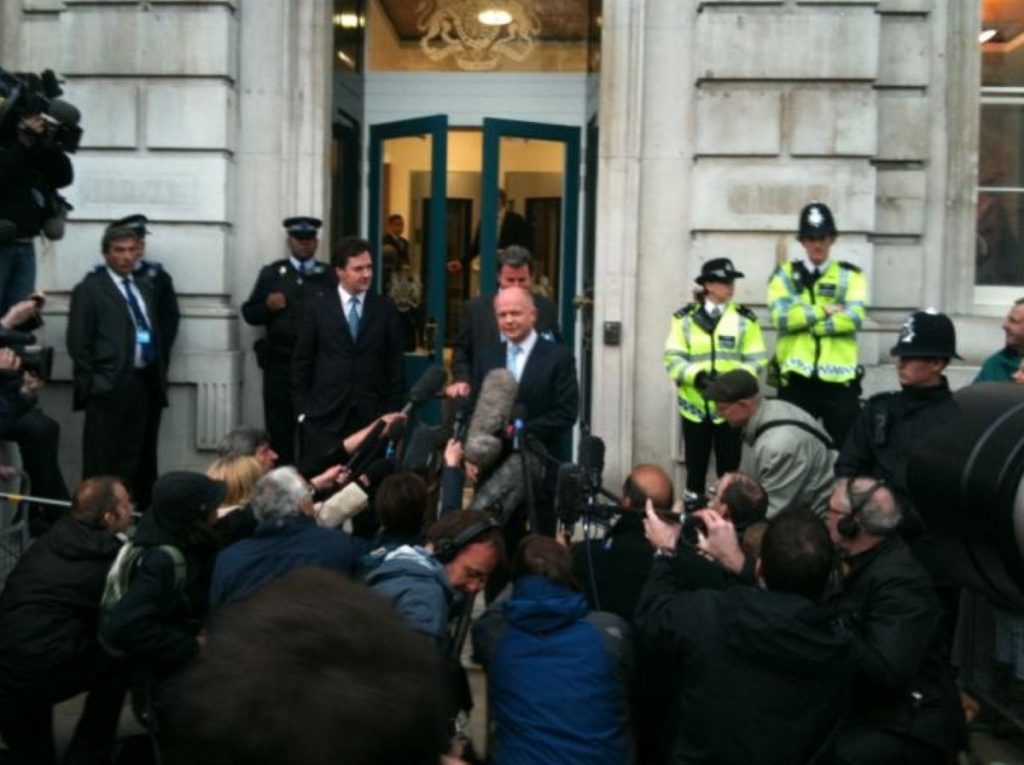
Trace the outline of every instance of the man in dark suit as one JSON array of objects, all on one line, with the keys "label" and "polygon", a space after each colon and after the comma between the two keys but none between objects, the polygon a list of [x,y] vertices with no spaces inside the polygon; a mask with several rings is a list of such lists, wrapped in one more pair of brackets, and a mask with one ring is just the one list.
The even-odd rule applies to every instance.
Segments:
[{"label": "man in dark suit", "polygon": [[[543,446],[550,453],[556,451],[563,439],[568,438],[577,419],[579,407],[579,392],[574,358],[570,350],[564,346],[544,339],[536,331],[537,312],[531,293],[522,287],[510,287],[500,291],[494,299],[496,320],[504,342],[499,341],[481,349],[477,376],[474,380],[473,391],[479,391],[484,377],[493,368],[508,368],[518,383],[516,403],[525,407],[524,428],[527,441]],[[536,499],[536,507],[540,529],[533,530],[548,535],[554,535],[555,519],[553,506],[555,470],[548,468]],[[467,472],[472,478],[476,475],[475,467],[468,463]]]},{"label": "man in dark suit", "polygon": [[256,341],[254,348],[258,364],[263,372],[263,398],[265,425],[270,435],[272,448],[282,465],[293,464],[296,420],[291,393],[291,369],[293,356],[305,307],[313,295],[335,285],[329,265],[315,259],[319,243],[320,219],[304,216],[294,216],[284,220],[289,256],[272,262],[262,268],[248,300],[240,307],[243,318],[249,325],[266,327],[266,336]]},{"label": "man in dark suit", "polygon": [[[130,487],[141,508],[147,506],[152,488],[140,471],[144,449],[156,450],[156,437],[147,443],[146,434],[161,408],[167,405],[166,353],[157,316],[155,297],[149,284],[133,277],[140,242],[131,228],[113,227],[106,229],[102,242],[105,265],[97,267],[76,286],[71,297],[66,340],[73,363],[74,409],[85,410],[83,438],[83,479],[98,475],[116,475]],[[145,456],[155,465],[155,453]]]},{"label": "man in dark suit", "polygon": [[[159,324],[160,334],[163,341],[159,350],[165,371],[169,366],[171,350],[177,336],[180,320],[180,311],[172,278],[159,262],[145,259],[148,218],[143,214],[134,214],[109,224],[111,228],[123,226],[134,230],[139,242],[139,249],[133,276],[137,282],[147,284],[154,297],[155,307],[154,323]],[[148,420],[139,467],[139,485],[149,486],[156,481],[158,470],[156,461],[158,435],[162,409],[156,409],[153,417]],[[148,505],[148,495],[141,498]]]},{"label": "man in dark suit", "polygon": [[[462,326],[453,345],[452,370],[454,381],[446,391],[451,398],[470,395],[471,381],[479,375],[479,351],[501,340],[495,315],[492,295],[480,295],[468,301],[465,305]],[[506,248],[499,259],[498,290],[514,286],[532,291],[533,262],[530,252],[524,247],[514,245]],[[560,343],[562,339],[558,324],[557,307],[553,301],[541,295],[532,294],[537,314],[535,329],[542,338]]]},{"label": "man in dark suit", "polygon": [[405,224],[403,216],[397,213],[387,216],[386,230],[382,238],[382,275],[381,282],[383,294],[390,294],[391,280],[392,273],[400,270],[402,266],[410,264],[409,241],[404,236]]},{"label": "man in dark suit", "polygon": [[311,468],[325,456],[336,450],[344,437],[360,429],[382,414],[398,409],[402,402],[402,329],[397,310],[390,298],[370,292],[373,269],[369,242],[347,237],[338,243],[331,258],[338,284],[335,289],[326,289],[312,298],[303,317],[294,352],[292,370],[292,397],[296,412],[302,423],[303,468]]}]

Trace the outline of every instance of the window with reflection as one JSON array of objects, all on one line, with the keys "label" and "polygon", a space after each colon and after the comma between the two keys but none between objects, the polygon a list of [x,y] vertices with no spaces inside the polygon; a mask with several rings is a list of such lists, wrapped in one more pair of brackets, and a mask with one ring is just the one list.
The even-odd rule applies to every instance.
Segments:
[{"label": "window with reflection", "polygon": [[1024,54],[1024,0],[981,0],[982,22],[979,38],[982,54],[982,102],[980,118],[979,168],[977,202],[975,283],[980,286],[1016,286],[1024,284],[1024,250],[1021,245],[1024,226]]}]

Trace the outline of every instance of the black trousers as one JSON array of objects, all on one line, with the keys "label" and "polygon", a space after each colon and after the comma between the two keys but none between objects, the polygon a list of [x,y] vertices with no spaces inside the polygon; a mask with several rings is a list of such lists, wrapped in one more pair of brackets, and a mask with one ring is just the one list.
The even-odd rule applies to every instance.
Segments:
[{"label": "black trousers", "polygon": [[952,753],[943,751],[939,748],[910,738],[906,736],[874,729],[850,726],[840,731],[836,745],[836,761],[842,765],[952,765],[955,761]]},{"label": "black trousers", "polygon": [[23,693],[14,694],[6,690],[0,702],[0,733],[9,751],[4,763],[12,762],[18,765],[53,765],[58,761],[54,739],[53,720],[53,706],[82,692],[88,691],[83,711],[62,762],[66,765],[99,765],[108,763],[114,746],[118,724],[127,691],[127,667],[105,655],[97,646],[94,655],[83,657],[76,667],[67,668],[68,676],[57,679],[53,687],[35,687]]},{"label": "black trousers", "polygon": [[[148,508],[152,490],[152,478],[147,478],[140,469],[144,462],[143,449],[153,451],[145,458],[151,460],[155,470],[156,459],[155,455],[160,409],[159,372],[154,366],[146,369],[133,371],[116,394],[92,397],[86,407],[83,435],[83,479],[101,475],[111,475],[119,477],[131,491],[141,509]],[[147,431],[151,437],[147,443]]]},{"label": "black trousers", "polygon": [[853,381],[846,383],[830,383],[814,378],[808,378],[790,374],[786,379],[786,384],[778,390],[779,398],[800,407],[816,418],[820,419],[836,449],[841,449],[850,430],[857,420],[860,410],[859,398],[861,390],[859,382]]},{"label": "black trousers", "polygon": [[742,436],[740,431],[731,427],[727,423],[715,424],[709,420],[694,422],[682,417],[684,448],[684,455],[687,471],[687,490],[697,494],[704,494],[706,489],[706,478],[712,449],[715,455],[716,474],[720,477],[727,472],[735,471],[739,467],[742,448]]},{"label": "black trousers", "polygon": [[[59,424],[37,407],[33,407],[10,424],[0,433],[0,437],[17,442],[25,471],[29,477],[31,493],[41,497],[59,500],[69,500],[69,493],[57,458],[60,434]],[[32,507],[30,521],[32,534],[37,535],[48,529],[61,513],[60,509],[42,505]]]},{"label": "black trousers", "polygon": [[296,418],[292,401],[290,382],[291,356],[272,349],[263,372],[263,398],[265,425],[270,436],[272,448],[279,455],[278,464],[283,465],[295,464]]}]

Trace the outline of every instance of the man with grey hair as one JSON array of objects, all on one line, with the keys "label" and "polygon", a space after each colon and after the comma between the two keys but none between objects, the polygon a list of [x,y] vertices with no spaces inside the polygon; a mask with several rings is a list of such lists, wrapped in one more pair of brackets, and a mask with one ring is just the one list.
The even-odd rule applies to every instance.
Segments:
[{"label": "man with grey hair", "polygon": [[216,607],[242,600],[267,583],[283,576],[294,569],[307,566],[322,568],[351,576],[355,574],[360,557],[365,552],[364,545],[341,530],[317,527],[314,516],[313,487],[292,467],[281,467],[270,471],[257,482],[249,502],[259,523],[252,537],[240,541],[226,548],[217,557],[210,592],[210,606]]},{"label": "man with grey hair", "polygon": [[[470,299],[465,305],[463,324],[453,345],[452,370],[455,382],[447,387],[448,396],[454,397],[470,395],[471,382],[477,375],[481,350],[498,342],[500,338],[491,295],[485,294]],[[519,287],[533,292],[533,259],[528,249],[518,245],[509,245],[498,259],[498,290],[510,287]],[[557,308],[553,301],[541,295],[532,294],[537,311],[536,330],[540,336],[546,339],[561,342]]]},{"label": "man with grey hair", "polygon": [[847,718],[838,733],[837,754],[840,763],[944,763],[956,746],[958,700],[952,678],[940,607],[931,579],[896,532],[902,512],[886,483],[867,477],[841,478],[835,484],[828,508],[828,527],[833,541],[843,557],[844,580],[840,589],[830,600],[835,613],[848,626],[854,641],[854,692]]}]

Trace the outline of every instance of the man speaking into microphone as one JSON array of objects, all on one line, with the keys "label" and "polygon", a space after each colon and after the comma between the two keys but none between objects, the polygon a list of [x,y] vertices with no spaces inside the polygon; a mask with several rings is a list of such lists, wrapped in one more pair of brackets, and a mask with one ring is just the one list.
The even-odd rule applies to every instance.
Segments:
[{"label": "man speaking into microphone", "polygon": [[[506,368],[517,382],[516,403],[523,413],[520,441],[524,449],[536,445],[554,454],[561,440],[569,435],[578,417],[579,393],[574,357],[568,348],[542,338],[535,330],[537,314],[533,299],[528,291],[519,287],[509,287],[496,294],[494,301],[495,314],[502,340],[482,349],[473,391],[480,391],[484,377],[493,369]],[[532,531],[550,536],[554,535],[556,522],[553,504],[556,472],[549,464],[535,500],[539,528]],[[508,530],[525,525],[525,508],[519,508]],[[467,462],[467,472],[471,478],[477,479],[475,465]]]}]

